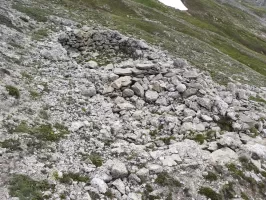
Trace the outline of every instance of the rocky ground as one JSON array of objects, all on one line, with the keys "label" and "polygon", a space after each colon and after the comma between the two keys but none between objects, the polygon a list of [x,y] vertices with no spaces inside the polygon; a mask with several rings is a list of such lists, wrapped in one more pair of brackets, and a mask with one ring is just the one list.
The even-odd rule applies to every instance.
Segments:
[{"label": "rocky ground", "polygon": [[[213,82],[208,73],[197,70],[185,60],[173,57],[166,52],[139,40],[125,36],[116,31],[97,26],[83,26],[70,20],[52,16],[45,22],[39,22],[11,8],[10,1],[1,0],[0,19],[0,143],[0,199],[124,199],[129,200],[152,199],[244,199],[265,199],[266,193],[266,87],[259,88],[234,82],[230,83],[225,87]],[[53,31],[43,34],[43,27],[53,27]]]}]

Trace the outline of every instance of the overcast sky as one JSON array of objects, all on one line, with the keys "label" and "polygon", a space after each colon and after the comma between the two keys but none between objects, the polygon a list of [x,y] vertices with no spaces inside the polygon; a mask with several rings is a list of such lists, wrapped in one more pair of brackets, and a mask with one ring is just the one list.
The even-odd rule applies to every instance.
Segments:
[{"label": "overcast sky", "polygon": [[184,5],[181,0],[158,0],[168,6],[170,6],[176,8],[180,10],[188,10]]}]

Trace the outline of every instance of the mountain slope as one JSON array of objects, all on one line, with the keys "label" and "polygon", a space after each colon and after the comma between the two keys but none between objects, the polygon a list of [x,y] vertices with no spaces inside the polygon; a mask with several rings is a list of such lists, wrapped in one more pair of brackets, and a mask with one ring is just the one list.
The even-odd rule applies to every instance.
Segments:
[{"label": "mountain slope", "polygon": [[181,12],[165,6],[154,0],[18,0],[0,0],[0,181],[0,200],[52,199],[102,200],[149,200],[153,199],[168,200],[188,199],[199,200],[219,200],[236,199],[265,200],[266,193],[266,92],[264,71],[265,47],[264,37],[263,15],[253,11],[262,8],[248,2],[222,1],[184,1],[189,8],[188,12]]},{"label": "mountain slope", "polygon": [[[32,7],[40,9],[47,15],[52,14],[62,16],[71,17],[86,25],[86,20],[92,20],[96,23],[115,29],[127,34],[131,34],[137,37],[142,38],[153,44],[161,46],[173,54],[186,58],[194,65],[201,69],[208,70],[217,81],[221,83],[225,83],[232,78],[240,82],[249,83],[256,85],[265,85],[265,50],[266,46],[265,37],[265,27],[260,20],[263,20],[263,10],[258,17],[258,13],[251,10],[253,16],[244,10],[226,3],[221,3],[213,0],[209,1],[204,0],[190,1],[184,1],[185,5],[189,8],[188,12],[181,12],[165,6],[157,1],[153,0],[141,1],[143,0],[131,0],[125,1],[117,0],[112,2],[107,0],[103,1],[83,0],[73,2],[68,0],[60,1],[48,1],[36,0],[36,4],[26,5],[18,3],[17,8],[23,11],[23,7]],[[54,5],[58,6],[62,9],[54,9]]]}]

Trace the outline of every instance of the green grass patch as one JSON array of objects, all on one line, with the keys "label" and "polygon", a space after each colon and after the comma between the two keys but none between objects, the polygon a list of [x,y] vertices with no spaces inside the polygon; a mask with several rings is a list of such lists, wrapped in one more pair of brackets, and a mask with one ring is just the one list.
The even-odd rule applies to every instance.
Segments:
[{"label": "green grass patch", "polygon": [[241,198],[243,198],[243,200],[249,200],[249,198],[246,193],[242,192],[241,193]]},{"label": "green grass patch", "polygon": [[30,80],[34,79],[33,78],[31,75],[26,72],[22,72],[21,74],[23,78]]},{"label": "green grass patch", "polygon": [[39,29],[33,32],[32,37],[33,40],[37,40],[38,41],[42,40],[47,37],[49,36],[49,32],[50,30],[46,28],[42,28],[40,29]]},{"label": "green grass patch", "polygon": [[176,138],[172,136],[168,137],[162,138],[159,139],[162,140],[166,145],[170,145],[171,141],[171,140],[175,140]]},{"label": "green grass patch", "polygon": [[18,151],[22,150],[20,146],[20,144],[21,144],[19,140],[10,139],[6,139],[8,140],[4,140],[3,142],[0,142],[0,146],[1,148],[5,148],[9,151],[8,152]]},{"label": "green grass patch", "polygon": [[222,131],[226,131],[230,132],[234,131],[233,126],[232,127],[233,122],[232,119],[231,119],[228,117],[226,117],[220,116],[220,119],[216,122],[219,127],[220,127]]},{"label": "green grass patch", "polygon": [[177,180],[171,176],[166,172],[162,172],[158,174],[156,180],[155,178],[155,183],[162,186],[180,187],[183,185],[180,183],[181,182]]},{"label": "green grass patch", "polygon": [[39,117],[45,120],[48,120],[49,119],[49,115],[47,111],[45,110],[40,110],[39,115]]},{"label": "green grass patch", "polygon": [[20,98],[20,94],[19,90],[15,87],[10,85],[7,85],[6,88],[7,92],[8,90],[9,95],[10,95],[16,98],[16,99]]},{"label": "green grass patch", "polygon": [[229,182],[228,184],[223,185],[223,186],[220,191],[221,196],[224,197],[221,199],[233,199],[235,197],[236,193],[234,189],[234,185],[233,187],[234,183],[233,182]]},{"label": "green grass patch", "polygon": [[64,173],[62,177],[59,177],[55,175],[56,181],[57,179],[60,183],[67,184],[72,184],[73,181],[80,182],[88,183],[90,180],[90,178],[88,176],[82,175],[78,173],[74,173],[70,172],[68,173]]},{"label": "green grass patch", "polygon": [[18,10],[20,12],[24,13],[33,19],[39,22],[46,22],[48,20],[47,16],[47,12],[44,10],[37,7],[29,7],[25,5],[24,5],[21,3],[15,3],[17,4],[13,4],[12,8]]},{"label": "green grass patch", "polygon": [[240,161],[243,168],[248,171],[254,171],[256,174],[260,173],[260,172],[257,166],[252,163],[251,160],[250,160],[246,157],[245,156],[241,156],[240,158],[239,156],[239,161]]},{"label": "green grass patch", "polygon": [[4,25],[10,28],[12,28],[20,32],[22,31],[14,25],[13,24],[11,20],[7,17],[3,15],[0,14],[0,24]]},{"label": "green grass patch", "polygon": [[103,161],[101,156],[99,154],[93,153],[88,156],[88,157],[95,166],[98,167],[102,166]]},{"label": "green grass patch", "polygon": [[37,91],[31,90],[29,92],[32,99],[35,100],[39,98],[40,96],[40,95]]},{"label": "green grass patch", "polygon": [[262,103],[266,104],[266,100],[262,98],[259,96],[253,97],[255,96],[250,96],[249,99],[250,100],[260,103]]},{"label": "green grass patch", "polygon": [[53,190],[54,186],[50,184],[46,181],[38,181],[34,180],[28,176],[17,174],[19,175],[14,175],[11,179],[9,183],[9,192],[10,196],[14,197],[18,197],[21,200],[34,200],[45,199],[45,198],[42,193],[44,191]]},{"label": "green grass patch", "polygon": [[218,179],[218,178],[216,174],[214,172],[208,171],[208,174],[204,176],[205,179],[212,182],[213,181],[219,180]]},{"label": "green grass patch", "polygon": [[50,124],[43,124],[32,126],[34,127],[28,126],[29,125],[25,122],[21,122],[18,126],[11,130],[11,133],[26,133],[34,136],[38,139],[44,141],[49,141],[54,142],[58,141],[66,135],[70,133],[69,132],[67,128],[64,125],[57,123],[53,126]]},{"label": "green grass patch", "polygon": [[222,200],[222,198],[220,194],[216,192],[212,189],[208,187],[201,187],[198,192],[200,194],[207,197],[208,198],[212,200]]}]

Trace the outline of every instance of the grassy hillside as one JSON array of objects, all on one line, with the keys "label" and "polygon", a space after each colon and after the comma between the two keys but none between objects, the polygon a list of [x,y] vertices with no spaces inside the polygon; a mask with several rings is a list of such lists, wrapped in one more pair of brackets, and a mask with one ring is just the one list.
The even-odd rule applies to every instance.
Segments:
[{"label": "grassy hillside", "polygon": [[201,69],[209,71],[215,80],[223,84],[227,82],[232,78],[241,82],[263,86],[266,86],[266,27],[263,27],[258,20],[263,14],[259,8],[245,4],[251,11],[255,9],[254,13],[258,18],[228,4],[221,4],[214,0],[184,0],[185,5],[189,8],[187,12],[178,11],[174,9],[167,7],[155,0],[79,0],[75,1],[67,0],[34,0],[35,4],[24,4],[20,1],[14,4],[14,8],[29,15],[42,20],[50,15],[56,15],[74,19],[84,24],[92,25],[93,23],[97,23],[133,36],[147,40],[149,43],[157,45],[167,50],[175,56],[186,58],[192,64]]}]

